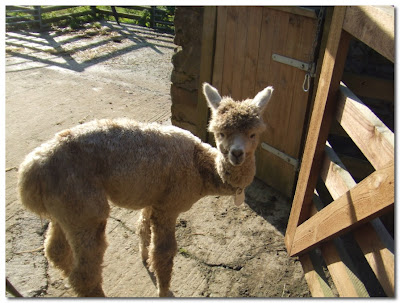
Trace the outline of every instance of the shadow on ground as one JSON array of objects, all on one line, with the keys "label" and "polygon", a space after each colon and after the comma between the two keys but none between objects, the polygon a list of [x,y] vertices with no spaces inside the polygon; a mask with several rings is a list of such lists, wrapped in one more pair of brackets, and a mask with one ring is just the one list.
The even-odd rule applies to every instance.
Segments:
[{"label": "shadow on ground", "polygon": [[286,229],[287,224],[290,213],[291,205],[291,201],[280,195],[276,192],[271,190],[261,181],[256,178],[253,182],[246,190],[246,202],[251,209],[273,226],[283,235],[285,235]]},{"label": "shadow on ground", "polygon": [[[174,46],[170,43],[172,35],[170,34],[159,32],[135,25],[124,24],[120,26],[107,21],[97,22],[98,26],[88,25],[80,30],[71,32],[68,28],[45,32],[15,31],[6,33],[6,50],[7,54],[20,58],[22,63],[26,61],[34,61],[38,63],[40,67],[49,66],[56,66],[77,72],[82,72],[88,67],[142,48],[148,48],[158,53],[163,53],[162,48],[174,49]],[[21,71],[20,67],[15,66],[15,71]],[[68,33],[72,34],[66,37]]]}]

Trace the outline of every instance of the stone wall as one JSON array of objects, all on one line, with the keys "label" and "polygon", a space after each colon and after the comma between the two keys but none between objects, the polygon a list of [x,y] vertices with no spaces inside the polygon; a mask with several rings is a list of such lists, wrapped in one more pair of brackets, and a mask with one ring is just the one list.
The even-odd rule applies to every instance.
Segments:
[{"label": "stone wall", "polygon": [[203,20],[203,7],[177,7],[175,14],[175,35],[174,42],[177,46],[172,61],[174,67],[172,72],[171,79],[172,83],[171,88],[171,93],[172,105],[171,109],[172,117],[172,124],[188,130],[197,136],[197,105],[199,82],[201,51],[201,44]]}]

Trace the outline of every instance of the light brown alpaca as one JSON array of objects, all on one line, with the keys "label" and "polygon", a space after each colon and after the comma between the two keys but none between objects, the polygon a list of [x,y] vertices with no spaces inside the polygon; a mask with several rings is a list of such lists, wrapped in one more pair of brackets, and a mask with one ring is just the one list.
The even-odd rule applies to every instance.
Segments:
[{"label": "light brown alpaca", "polygon": [[203,90],[212,112],[209,130],[215,134],[217,149],[201,141],[189,132],[173,126],[163,126],[155,124],[144,124],[126,119],[92,121],[57,133],[53,139],[43,144],[28,155],[20,166],[18,183],[20,198],[27,209],[51,220],[50,226],[45,243],[45,253],[49,260],[65,274],[78,296],[104,296],[102,285],[102,268],[103,256],[107,245],[105,237],[106,222],[110,212],[109,201],[118,206],[131,209],[142,209],[138,230],[142,260],[148,264],[156,276],[159,296],[168,296],[174,257],[177,251],[175,235],[175,224],[179,213],[189,210],[194,203],[206,195],[236,195],[252,182],[255,172],[255,150],[258,143],[258,137],[265,127],[262,117],[262,113],[272,94],[272,87],[267,87],[253,99],[237,102],[228,97],[221,98],[216,89],[205,82]]}]

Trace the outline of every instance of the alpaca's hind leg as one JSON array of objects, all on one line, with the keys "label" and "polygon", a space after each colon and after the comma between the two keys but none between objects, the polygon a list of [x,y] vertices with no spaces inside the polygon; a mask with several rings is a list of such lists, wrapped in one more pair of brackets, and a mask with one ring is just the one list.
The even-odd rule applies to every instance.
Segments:
[{"label": "alpaca's hind leg", "polygon": [[139,247],[141,254],[142,260],[145,264],[146,263],[148,258],[148,250],[150,243],[151,235],[150,222],[151,208],[150,207],[142,209],[140,217],[138,221],[138,227],[137,229],[139,237],[140,245],[139,243]]},{"label": "alpaca's hind leg", "polygon": [[164,297],[168,295],[172,272],[174,255],[175,257],[177,250],[177,245],[175,237],[175,225],[176,217],[164,217],[166,213],[158,213],[153,211],[151,215],[151,239],[149,263],[150,265],[150,270],[154,272],[157,279],[158,289],[158,293],[160,297]]},{"label": "alpaca's hind leg", "polygon": [[102,266],[103,258],[107,245],[105,237],[106,220],[102,220],[95,222],[88,222],[83,226],[74,226],[73,230],[69,230],[67,236],[70,241],[74,256],[74,265],[69,278],[69,282],[78,295],[84,297],[101,297],[105,296],[101,285],[102,283]]},{"label": "alpaca's hind leg", "polygon": [[64,233],[60,226],[55,220],[50,222],[48,231],[47,232],[46,239],[44,244],[45,248],[45,254],[47,258],[51,261],[53,265],[61,270],[66,278],[70,273],[72,268],[73,258],[72,252]]}]

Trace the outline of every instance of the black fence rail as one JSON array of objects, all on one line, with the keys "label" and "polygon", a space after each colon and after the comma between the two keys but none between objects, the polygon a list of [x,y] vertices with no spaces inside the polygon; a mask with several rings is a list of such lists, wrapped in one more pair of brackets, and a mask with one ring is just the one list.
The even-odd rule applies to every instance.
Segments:
[{"label": "black fence rail", "polygon": [[[6,29],[25,27],[29,27],[43,29],[48,28],[50,25],[58,22],[67,21],[80,17],[90,16],[94,19],[101,19],[105,17],[111,17],[115,18],[117,22],[124,22],[135,23],[144,26],[166,31],[174,31],[174,25],[173,21],[174,15],[174,7],[163,8],[152,6],[104,6],[100,7],[96,6],[6,6]],[[70,12],[72,8],[76,8],[80,11]]]}]

